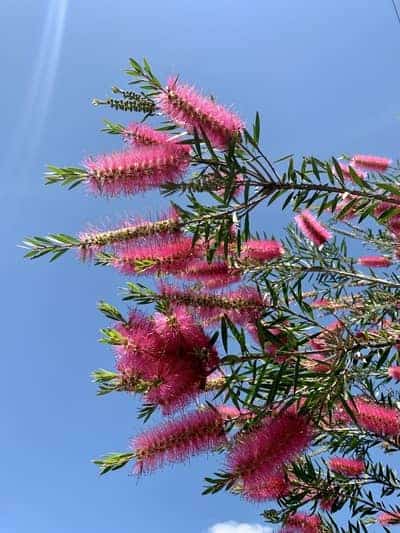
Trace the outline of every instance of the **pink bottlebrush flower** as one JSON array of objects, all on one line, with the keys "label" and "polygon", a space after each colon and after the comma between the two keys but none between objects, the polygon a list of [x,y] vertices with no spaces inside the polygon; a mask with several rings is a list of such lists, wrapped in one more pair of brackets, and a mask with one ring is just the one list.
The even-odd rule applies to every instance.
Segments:
[{"label": "pink bottlebrush flower", "polygon": [[392,366],[388,368],[388,375],[393,379],[397,381],[400,381],[400,366]]},{"label": "pink bottlebrush flower", "polygon": [[190,413],[179,419],[168,421],[157,428],[152,429],[133,439],[132,444],[136,459],[135,472],[139,474],[152,471],[169,462],[182,462],[191,456],[204,451],[209,451],[226,442],[223,419],[215,409],[208,408],[203,410]]},{"label": "pink bottlebrush flower", "polygon": [[[355,408],[351,403],[350,407],[359,426],[363,429],[377,435],[386,436],[397,436],[400,432],[400,414],[397,409],[377,404],[359,397],[354,399]],[[335,419],[341,422],[354,423],[349,414],[340,407],[335,415]]]},{"label": "pink bottlebrush flower", "polygon": [[167,134],[163,132],[155,130],[149,126],[143,123],[132,123],[126,127],[123,132],[123,136],[126,141],[134,145],[138,146],[155,145],[167,143],[171,140],[171,137]]},{"label": "pink bottlebrush flower", "polygon": [[162,339],[165,345],[165,350],[159,361],[159,374],[161,382],[159,386],[153,388],[147,393],[146,398],[149,402],[160,405],[164,414],[169,414],[178,408],[182,407],[206,388],[206,379],[216,368],[220,361],[216,350],[211,344],[211,340],[205,333],[203,329],[184,308],[176,308],[173,313],[167,316],[160,313],[155,313],[154,318],[155,334]]},{"label": "pink bottlebrush flower", "polygon": [[176,78],[172,78],[168,81],[166,89],[159,98],[159,106],[162,112],[168,116],[174,121],[191,132],[196,128],[201,135],[201,129],[205,132],[211,143],[218,147],[225,148],[231,140],[239,135],[244,126],[240,118],[224,107],[215,103],[214,101],[199,94],[192,87],[178,83]]},{"label": "pink bottlebrush flower", "polygon": [[335,212],[340,220],[348,220],[356,216],[358,211],[359,207],[356,202],[352,203],[351,207],[342,215],[340,215],[341,211],[346,208],[349,204],[358,198],[355,196],[348,193],[341,194],[342,199],[338,203],[335,208]]},{"label": "pink bottlebrush flower", "polygon": [[321,533],[322,529],[322,523],[320,517],[316,515],[313,516],[302,513],[296,513],[287,517],[284,527],[281,529],[281,533]]},{"label": "pink bottlebrush flower", "polygon": [[146,394],[145,398],[147,403],[155,404],[161,408],[161,412],[165,415],[169,415],[179,409],[183,408],[197,397],[205,389],[205,379],[202,373],[203,369],[193,353],[190,357],[180,358],[169,353],[164,360],[160,359],[158,369],[160,377],[159,379],[160,383],[150,389]]},{"label": "pink bottlebrush flower", "polygon": [[357,477],[365,472],[365,464],[362,460],[343,457],[333,457],[329,459],[328,464],[329,468],[334,472],[342,475],[348,477]]},{"label": "pink bottlebrush flower", "polygon": [[[360,179],[365,179],[366,177],[366,173],[357,169],[352,167],[352,165],[349,165],[339,162],[339,166],[342,172],[344,178],[351,179],[352,179],[352,174],[351,176],[350,167]],[[336,170],[335,167],[332,168],[333,172],[337,171]]]},{"label": "pink bottlebrush flower", "polygon": [[129,376],[140,376],[144,379],[151,380],[159,379],[159,366],[158,362],[160,357],[164,352],[164,344],[162,339],[154,332],[154,324],[151,319],[138,311],[134,310],[131,313],[127,324],[118,324],[115,328],[126,342],[116,347],[116,365],[118,370],[122,375]]},{"label": "pink bottlebrush flower", "polygon": [[154,318],[156,333],[162,337],[167,346],[169,351],[174,353],[180,350],[185,353],[191,353],[195,351],[202,352],[200,351],[209,352],[208,360],[204,362],[207,375],[218,365],[218,358],[215,350],[212,346],[210,337],[204,331],[201,325],[198,324],[190,313],[184,307],[176,307],[171,315],[167,316],[160,313],[155,313]]},{"label": "pink bottlebrush flower", "polygon": [[139,219],[128,219],[115,228],[106,230],[94,229],[83,232],[79,235],[80,244],[79,250],[82,260],[90,259],[99,252],[107,247],[115,252],[124,252],[137,246],[137,241],[156,239],[160,242],[162,238],[168,239],[171,234],[175,235],[180,232],[181,226],[179,216],[175,209],[171,209],[169,212],[159,219],[154,221],[150,221]]},{"label": "pink bottlebrush flower", "polygon": [[233,476],[242,480],[244,492],[249,487],[253,487],[278,471],[283,465],[292,460],[311,443],[313,436],[313,431],[308,420],[303,416],[293,412],[286,411],[279,413],[273,417],[268,417],[264,419],[259,427],[249,433],[238,438],[237,442],[228,455],[227,460],[228,469]]},{"label": "pink bottlebrush flower", "polygon": [[224,420],[230,420],[234,419],[242,422],[247,420],[253,418],[253,415],[250,410],[246,409],[239,409],[233,406],[225,404],[218,405],[216,408],[219,413]]},{"label": "pink bottlebrush flower", "polygon": [[146,400],[159,406],[164,414],[169,414],[178,409],[183,407],[206,389],[206,379],[215,370],[219,363],[219,358],[216,350],[211,344],[211,340],[204,331],[184,309],[176,309],[174,314],[167,317],[159,313],[149,318],[135,311],[131,314],[128,324],[119,324],[116,329],[126,341],[116,348],[117,356],[117,368],[124,379],[135,378],[151,381],[152,385],[146,393]]},{"label": "pink bottlebrush flower", "polygon": [[322,298],[323,299],[318,299],[311,302],[311,307],[316,308],[324,308],[329,307],[330,303],[331,303],[330,300]]},{"label": "pink bottlebrush flower", "polygon": [[333,505],[335,501],[334,499],[321,499],[319,502],[319,507],[323,510],[331,513]]},{"label": "pink bottlebrush flower", "polygon": [[87,180],[91,190],[96,193],[108,196],[115,196],[121,194],[135,194],[152,188],[156,188],[167,182],[175,182],[183,176],[190,164],[190,147],[173,143],[160,145],[146,146],[133,150],[103,155],[88,159],[85,163],[88,173]]},{"label": "pink bottlebrush flower", "polygon": [[400,513],[393,512],[393,514],[383,512],[385,513],[380,513],[377,518],[378,523],[385,526],[388,525],[396,525],[400,524]]},{"label": "pink bottlebrush flower", "polygon": [[388,224],[389,229],[392,233],[393,235],[397,240],[400,236],[400,215],[395,215],[390,218]]},{"label": "pink bottlebrush flower", "polygon": [[301,232],[310,240],[317,246],[321,246],[329,239],[333,236],[314,216],[311,212],[306,210],[295,216],[296,222]]},{"label": "pink bottlebrush flower", "polygon": [[400,198],[396,195],[392,194],[388,196],[388,200],[390,199],[391,201],[385,201],[379,202],[376,206],[374,210],[374,216],[378,218],[382,215],[387,211],[395,208],[400,210]]},{"label": "pink bottlebrush flower", "polygon": [[379,172],[385,172],[391,164],[392,160],[385,157],[358,154],[353,156],[350,163],[368,170]]},{"label": "pink bottlebrush flower", "polygon": [[375,256],[363,256],[359,257],[357,263],[360,265],[372,268],[382,268],[391,266],[392,262],[388,257],[382,256],[377,255]]},{"label": "pink bottlebrush flower", "polygon": [[225,313],[233,322],[243,326],[254,323],[259,319],[263,306],[262,298],[256,289],[251,287],[241,287],[234,291],[228,291],[213,293],[198,290],[194,291],[190,288],[182,288],[164,283],[160,284],[160,293],[164,296],[172,303],[178,305],[182,305],[193,309],[202,320],[208,325],[214,324],[218,322]]},{"label": "pink bottlebrush flower", "polygon": [[120,254],[113,259],[112,265],[124,274],[130,275],[135,274],[172,274],[181,272],[196,255],[199,251],[198,248],[192,246],[192,238],[181,235],[171,236],[167,239],[163,238],[154,240],[148,243],[144,242],[135,247]]},{"label": "pink bottlebrush flower", "polygon": [[179,277],[184,279],[202,282],[204,286],[211,289],[214,288],[219,288],[240,281],[241,277],[241,273],[238,269],[230,268],[225,261],[217,261],[210,263],[201,259],[195,259],[189,263],[184,270],[177,274]]},{"label": "pink bottlebrush flower", "polygon": [[249,240],[243,244],[241,252],[241,259],[246,259],[255,261],[260,262],[268,261],[279,258],[284,254],[284,249],[282,245],[278,241],[274,240]]},{"label": "pink bottlebrush flower", "polygon": [[290,489],[290,485],[283,471],[279,470],[277,473],[273,474],[264,480],[264,481],[253,486],[248,486],[243,492],[243,496],[250,501],[259,502],[270,500],[276,500],[289,494]]}]

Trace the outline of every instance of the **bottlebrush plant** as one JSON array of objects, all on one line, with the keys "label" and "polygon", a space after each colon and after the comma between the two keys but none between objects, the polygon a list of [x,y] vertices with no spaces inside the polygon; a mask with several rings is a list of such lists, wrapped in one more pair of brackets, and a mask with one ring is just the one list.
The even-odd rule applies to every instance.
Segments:
[{"label": "bottlebrush plant", "polygon": [[[260,119],[258,113],[250,131],[235,113],[172,76],[164,86],[154,75],[148,63],[131,60],[127,73],[138,92],[113,87],[114,98],[93,101],[122,111],[143,113],[136,123],[106,123],[105,132],[122,137],[120,152],[90,157],[78,168],[49,167],[47,182],[73,188],[84,184],[94,195],[131,195],[154,188],[167,197],[176,195],[169,210],[150,220],[139,219],[135,213],[114,228],[83,230],[75,236],[56,234],[25,239],[28,259],[47,255],[53,260],[74,249],[80,259],[115,268],[129,278],[122,298],[134,306],[126,313],[103,301],[98,308],[111,323],[103,331],[103,339],[114,351],[114,370],[97,369],[93,374],[100,395],[118,391],[140,395],[142,402],[138,417],[147,421],[157,410],[165,421],[134,438],[125,452],[110,454],[95,461],[103,474],[133,462],[131,469],[137,475],[202,452],[218,451],[222,468],[205,479],[205,495],[224,490],[253,502],[267,502],[263,517],[286,532],[363,532],[369,524],[387,531],[400,522],[400,478],[392,467],[392,455],[400,452],[399,325],[400,279],[397,270],[400,253],[400,168],[391,159],[360,154],[323,161],[315,157],[269,159],[260,146]],[[291,220],[282,241],[252,229],[252,215],[257,207],[266,211],[275,202]],[[366,247],[366,254],[352,253],[355,241]],[[149,275],[157,282],[148,287]]]}]

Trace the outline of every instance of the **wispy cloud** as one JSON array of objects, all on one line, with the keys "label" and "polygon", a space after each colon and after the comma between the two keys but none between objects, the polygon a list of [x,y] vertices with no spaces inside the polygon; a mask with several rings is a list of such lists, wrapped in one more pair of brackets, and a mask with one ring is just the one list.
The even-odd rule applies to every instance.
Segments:
[{"label": "wispy cloud", "polygon": [[18,168],[23,171],[27,170],[30,166],[40,143],[51,98],[53,94],[55,79],[59,62],[65,25],[68,0],[50,0],[46,13],[46,17],[41,34],[41,38],[36,57],[31,78],[27,87],[28,91],[23,105],[20,119],[16,126],[15,133],[8,151],[9,157],[4,166],[15,173],[16,169],[11,167],[15,161],[19,162]]},{"label": "wispy cloud", "polygon": [[271,528],[258,524],[240,523],[231,521],[224,522],[215,524],[208,529],[208,533],[272,533],[273,530]]}]

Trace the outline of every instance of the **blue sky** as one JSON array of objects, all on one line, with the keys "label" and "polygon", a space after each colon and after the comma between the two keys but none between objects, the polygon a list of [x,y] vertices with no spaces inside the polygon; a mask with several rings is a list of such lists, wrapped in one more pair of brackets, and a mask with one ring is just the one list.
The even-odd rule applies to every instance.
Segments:
[{"label": "blue sky", "polygon": [[[209,527],[222,522],[255,523],[263,507],[249,505],[232,496],[201,497],[202,475],[213,472],[219,460],[199,458],[137,481],[126,469],[100,479],[90,459],[109,451],[125,450],[129,438],[141,429],[135,418],[136,402],[125,395],[97,399],[88,374],[97,367],[112,367],[112,352],[97,343],[99,328],[106,325],[94,307],[99,298],[118,303],[117,289],[124,281],[113,272],[79,264],[71,254],[51,266],[45,260],[27,264],[16,246],[26,235],[63,231],[73,235],[88,224],[118,219],[118,214],[153,213],[162,202],[155,193],[123,200],[96,200],[78,189],[73,192],[43,186],[45,164],[76,165],[89,154],[117,148],[118,140],[100,133],[103,118],[122,120],[131,118],[89,105],[93,97],[103,97],[112,85],[124,85],[128,57],[147,57],[162,80],[173,72],[234,107],[249,124],[258,109],[263,119],[263,145],[273,158],[287,153],[325,155],[368,151],[397,158],[400,120],[398,59],[400,50],[400,30],[390,1],[339,0],[252,0],[137,2],[125,0],[34,0],[1,0],[0,19],[2,82],[2,137],[1,238],[3,257],[1,262],[3,331],[2,438],[0,497],[0,531],[6,533],[163,533],[267,533],[261,529],[231,525]],[[275,210],[265,209],[257,214],[257,229],[276,234],[287,220]]]}]

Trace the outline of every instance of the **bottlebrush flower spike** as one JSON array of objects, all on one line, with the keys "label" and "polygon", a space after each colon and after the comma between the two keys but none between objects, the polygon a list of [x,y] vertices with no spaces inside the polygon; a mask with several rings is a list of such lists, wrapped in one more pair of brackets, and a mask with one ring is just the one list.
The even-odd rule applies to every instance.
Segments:
[{"label": "bottlebrush flower spike", "polygon": [[250,410],[246,409],[239,409],[233,406],[225,404],[223,404],[216,407],[218,412],[224,420],[228,421],[229,420],[237,420],[243,422],[254,417]]},{"label": "bottlebrush flower spike", "polygon": [[135,472],[139,474],[152,471],[169,462],[182,462],[192,455],[211,450],[216,447],[226,442],[223,419],[215,409],[208,408],[203,410],[190,413],[180,419],[172,420],[133,439],[132,444],[136,459]]},{"label": "bottlebrush flower spike", "polygon": [[160,376],[162,383],[157,387],[152,388],[147,395],[147,401],[160,405],[164,414],[169,414],[178,408],[182,407],[200,393],[206,389],[206,378],[219,366],[219,358],[216,350],[211,344],[211,339],[205,333],[203,329],[184,308],[176,308],[171,314],[165,315],[158,313],[154,314],[155,333],[165,342],[165,351],[160,360]]},{"label": "bottlebrush flower spike", "polygon": [[164,345],[163,340],[154,332],[154,324],[151,319],[138,311],[134,310],[131,313],[127,324],[118,324],[115,328],[126,342],[116,347],[116,365],[119,372],[125,376],[139,376],[147,380],[155,380],[159,378],[159,358],[164,354]]},{"label": "bottlebrush flower spike", "polygon": [[181,126],[192,132],[196,129],[200,132],[203,130],[213,145],[223,148],[227,146],[232,138],[238,137],[244,126],[240,118],[233,113],[222,106],[217,104],[212,100],[197,93],[194,88],[187,85],[179,84],[175,78],[171,78],[168,82],[165,90],[159,98],[158,104],[161,111]]},{"label": "bottlebrush flower spike", "polygon": [[262,262],[268,261],[279,258],[284,254],[284,249],[282,245],[278,241],[274,240],[249,240],[243,244],[241,252],[241,259],[246,259],[251,261]]},{"label": "bottlebrush flower spike", "polygon": [[168,414],[184,406],[198,395],[205,390],[207,376],[211,374],[219,364],[219,360],[217,352],[211,344],[211,340],[204,331],[184,309],[176,309],[173,314],[167,316],[157,313],[151,319],[136,312],[132,312],[128,325],[119,325],[117,329],[127,342],[117,347],[117,368],[126,380],[132,377],[152,380],[152,385],[146,393],[146,401],[160,406],[163,413]]},{"label": "bottlebrush flower spike", "polygon": [[187,280],[199,281],[206,287],[211,289],[218,288],[240,281],[241,277],[241,273],[238,269],[230,268],[225,261],[217,261],[210,263],[204,260],[199,259],[195,259],[186,266],[186,268],[177,274],[179,277]]},{"label": "bottlebrush flower spike", "polygon": [[322,533],[322,523],[320,517],[316,515],[313,516],[302,513],[296,513],[287,517],[284,527],[281,529],[281,533]]},{"label": "bottlebrush flower spike", "polygon": [[350,164],[364,168],[368,170],[379,172],[385,172],[391,164],[391,159],[384,157],[369,155],[356,154],[352,158]]},{"label": "bottlebrush flower spike", "polygon": [[[392,194],[387,197],[392,201],[383,201],[378,203],[374,210],[374,216],[379,218],[382,214],[391,209],[396,209],[400,211],[400,200],[399,196]],[[397,215],[393,215],[391,216],[395,216]]]},{"label": "bottlebrush flower spike", "polygon": [[393,512],[393,514],[389,513],[381,513],[378,515],[377,522],[384,526],[387,525],[396,525],[400,524],[400,513]]},{"label": "bottlebrush flower spike", "polygon": [[332,237],[332,234],[320,223],[318,221],[310,211],[306,210],[295,216],[296,222],[301,232],[310,240],[317,246],[321,246],[329,239]]},{"label": "bottlebrush flower spike", "polygon": [[[364,399],[359,397],[354,399],[355,409],[352,404],[350,407],[359,426],[363,429],[377,435],[386,436],[397,436],[400,432],[400,414],[398,410],[390,407],[382,406],[376,403],[369,402]],[[337,411],[337,419],[341,422],[354,423],[350,415],[341,408]]]},{"label": "bottlebrush flower spike", "polygon": [[400,366],[392,366],[388,368],[388,375],[393,379],[397,381],[400,381]]},{"label": "bottlebrush flower spike", "polygon": [[329,459],[328,464],[329,468],[334,472],[342,475],[348,477],[357,477],[365,472],[365,464],[362,460],[342,457],[333,457]]},{"label": "bottlebrush flower spike", "polygon": [[[341,195],[342,199],[338,203],[335,208],[335,212],[339,220],[348,220],[356,216],[359,209],[359,205],[353,200],[358,200],[355,196],[350,194],[347,192]],[[353,202],[351,206],[347,210],[344,214],[340,215],[341,211],[347,207],[351,202]]]},{"label": "bottlebrush flower spike", "polygon": [[171,236],[167,239],[163,238],[156,239],[148,243],[137,244],[138,246],[121,253],[112,260],[112,265],[124,274],[130,275],[137,274],[170,274],[179,273],[186,268],[190,261],[200,252],[198,247],[193,247],[192,238],[181,235]]},{"label": "bottlebrush flower spike", "polygon": [[[351,179],[352,179],[352,175],[350,169],[351,168],[357,176],[361,179],[365,179],[366,177],[366,173],[360,170],[355,168],[351,165],[349,165],[339,162],[339,166],[342,172],[344,178]],[[336,170],[334,166],[332,169],[335,174]]]},{"label": "bottlebrush flower spike", "polygon": [[173,143],[163,144],[164,145],[145,146],[138,149],[98,156],[86,160],[85,164],[88,174],[87,179],[90,189],[95,193],[108,196],[115,196],[121,194],[135,194],[152,188],[156,188],[167,182],[175,182],[181,178],[188,168],[190,163],[190,147]]},{"label": "bottlebrush flower spike", "polygon": [[79,249],[81,257],[84,260],[91,258],[100,251],[107,248],[117,252],[124,252],[137,246],[137,240],[142,241],[154,238],[158,238],[159,243],[162,238],[168,238],[170,234],[177,234],[180,230],[181,225],[179,217],[176,210],[172,209],[165,216],[155,221],[149,221],[138,219],[128,219],[119,226],[112,229],[103,231],[96,229],[86,231],[79,235],[80,244]]},{"label": "bottlebrush flower spike", "polygon": [[388,267],[392,265],[392,261],[388,258],[384,256],[381,256],[377,255],[375,256],[363,256],[359,257],[357,263],[360,265],[372,268],[381,268]]},{"label": "bottlebrush flower spike", "polygon": [[[167,316],[160,313],[155,313],[154,318],[156,332],[164,341],[169,351],[173,353],[181,351],[183,356],[190,353],[204,351],[203,357],[204,370],[207,375],[218,365],[218,359],[216,351],[212,346],[210,338],[187,310],[181,307],[174,308],[173,313]],[[205,353],[208,353],[208,359],[204,357]]]},{"label": "bottlebrush flower spike", "polygon": [[178,305],[182,305],[193,309],[202,320],[208,325],[214,324],[219,321],[224,314],[228,316],[232,322],[245,326],[255,323],[259,318],[264,304],[260,295],[256,289],[251,287],[241,287],[234,291],[228,291],[213,293],[202,291],[194,291],[191,288],[179,287],[163,283],[160,286],[160,293],[172,303]]},{"label": "bottlebrush flower spike", "polygon": [[167,134],[163,132],[155,130],[149,126],[145,124],[141,123],[132,123],[126,127],[123,132],[123,136],[126,141],[134,145],[139,146],[144,146],[162,144],[166,143],[171,141],[171,137]]},{"label": "bottlebrush flower spike", "polygon": [[313,436],[313,432],[309,422],[304,416],[288,411],[279,413],[274,417],[268,417],[263,420],[260,427],[241,437],[239,436],[236,444],[228,455],[227,460],[228,469],[234,477],[242,480],[244,492],[261,483],[270,476],[274,474],[285,464],[293,459],[311,443]]},{"label": "bottlebrush flower spike", "polygon": [[290,488],[290,484],[282,470],[279,470],[277,473],[273,474],[264,480],[264,481],[253,486],[249,486],[243,491],[243,495],[248,501],[259,502],[270,500],[275,500],[283,497],[289,494]]}]

